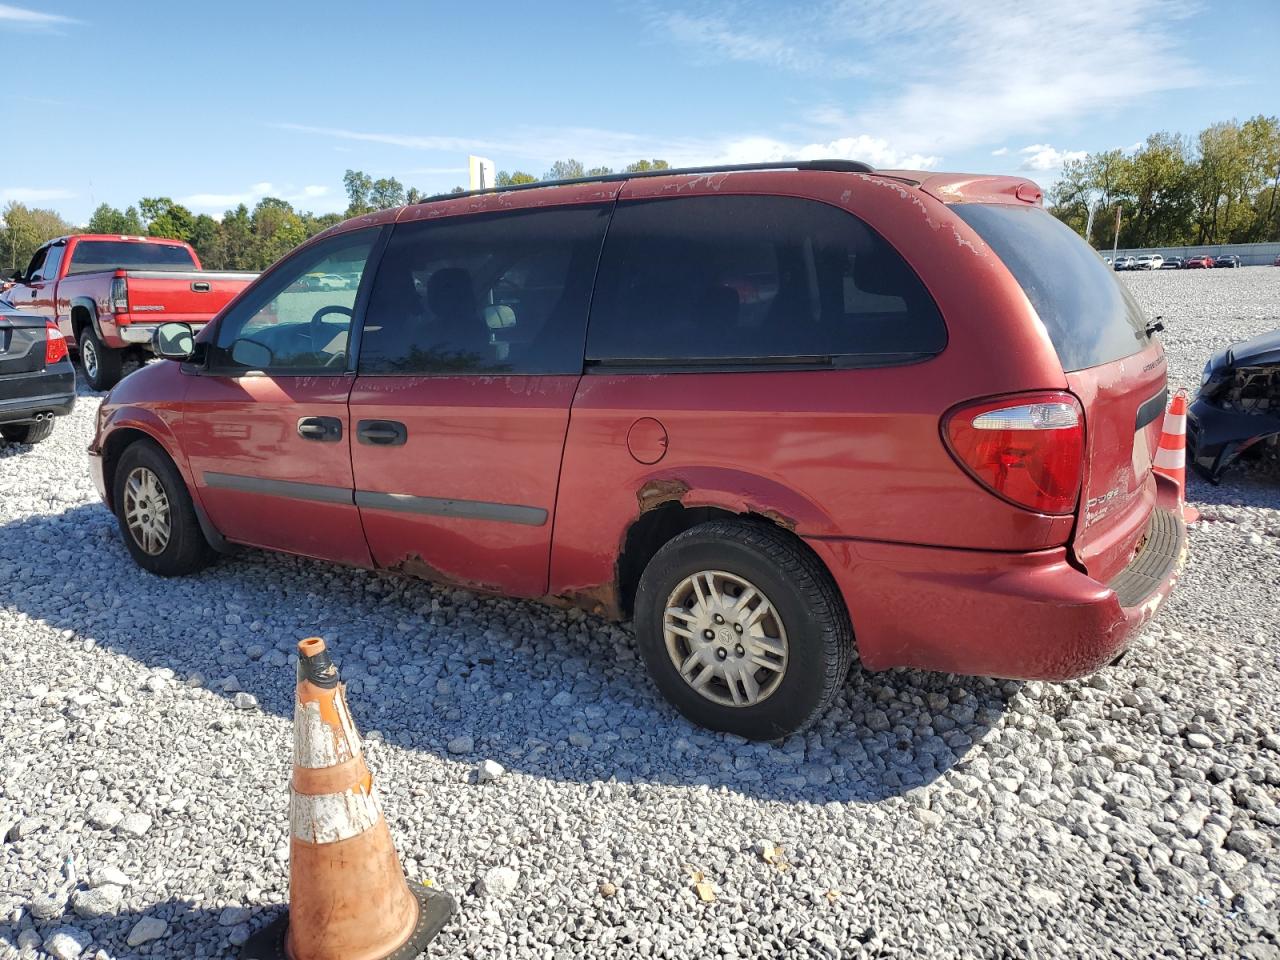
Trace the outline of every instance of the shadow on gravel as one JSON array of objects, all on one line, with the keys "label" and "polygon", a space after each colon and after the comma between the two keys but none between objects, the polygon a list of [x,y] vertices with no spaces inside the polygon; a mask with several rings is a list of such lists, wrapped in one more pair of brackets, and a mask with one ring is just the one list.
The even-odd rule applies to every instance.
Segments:
[{"label": "shadow on gravel", "polygon": [[[60,514],[28,517],[0,526],[0,603],[61,630],[69,651],[98,645],[142,663],[134,684],[140,688],[148,673],[167,668],[179,684],[198,672],[208,688],[231,700],[239,689],[255,696],[261,709],[290,718],[294,680],[290,658],[298,640],[313,633],[326,637],[347,681],[359,725],[399,747],[445,755],[451,741],[459,761],[497,760],[511,770],[549,779],[719,787],[764,799],[875,802],[930,782],[962,761],[968,750],[1000,717],[1019,684],[906,671],[872,674],[855,667],[837,703],[813,730],[780,743],[761,744],[698,729],[676,714],[656,693],[624,627],[522,601],[482,597],[420,581],[254,551],[226,559],[195,577],[167,580],[144,573],[128,558],[112,516],[97,504],[77,506]],[[155,694],[129,690],[140,701]],[[469,735],[473,747],[455,741]]]},{"label": "shadow on gravel", "polygon": [[1267,455],[1256,459],[1246,458],[1231,465],[1222,475],[1219,484],[1215,485],[1189,469],[1188,498],[1192,503],[1204,505],[1259,507],[1280,509],[1280,456]]},{"label": "shadow on gravel", "polygon": [[[234,957],[251,928],[257,930],[275,919],[283,907],[266,909],[208,908],[189,900],[172,899],[149,905],[141,912],[123,910],[116,914],[89,919],[76,916],[68,905],[63,915],[53,920],[39,922],[34,928],[42,942],[60,928],[71,927],[79,931],[87,948],[82,956],[89,959],[98,949],[105,949],[111,957],[137,957],[141,955],[168,957]],[[152,938],[132,947],[128,943],[129,935],[142,919],[165,922],[162,929],[153,922],[148,924]],[[0,925],[0,938],[16,944],[19,937],[19,927]]]}]

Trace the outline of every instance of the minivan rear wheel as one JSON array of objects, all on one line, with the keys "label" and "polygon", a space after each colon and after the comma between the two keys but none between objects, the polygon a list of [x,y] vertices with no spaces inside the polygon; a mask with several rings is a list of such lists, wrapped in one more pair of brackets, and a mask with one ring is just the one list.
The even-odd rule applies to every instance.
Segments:
[{"label": "minivan rear wheel", "polygon": [[700,524],[672,539],[655,553],[641,577],[634,604],[638,647],[658,688],[681,713],[699,725],[757,740],[778,739],[807,728],[828,709],[847,675],[853,658],[853,636],[845,606],[825,567],[794,536],[762,523],[722,520]]}]

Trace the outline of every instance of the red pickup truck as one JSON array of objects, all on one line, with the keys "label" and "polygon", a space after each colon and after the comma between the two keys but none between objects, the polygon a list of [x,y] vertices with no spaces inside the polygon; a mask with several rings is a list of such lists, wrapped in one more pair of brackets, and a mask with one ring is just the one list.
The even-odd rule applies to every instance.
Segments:
[{"label": "red pickup truck", "polygon": [[182,241],[146,237],[84,234],[56,238],[41,246],[4,296],[20,311],[38,313],[55,322],[79,354],[88,384],[96,390],[107,390],[120,379],[123,360],[130,355],[140,356],[151,348],[152,333],[159,323],[174,320],[201,327],[255,278],[255,273],[203,271],[194,248]]}]

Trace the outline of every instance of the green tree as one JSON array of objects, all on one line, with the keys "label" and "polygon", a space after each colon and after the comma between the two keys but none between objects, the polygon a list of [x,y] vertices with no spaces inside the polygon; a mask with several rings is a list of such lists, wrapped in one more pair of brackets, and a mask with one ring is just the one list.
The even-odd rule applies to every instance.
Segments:
[{"label": "green tree", "polygon": [[405,187],[395,178],[383,178],[374,181],[370,193],[370,204],[374,210],[389,209],[402,206],[406,203]]},{"label": "green tree", "polygon": [[308,235],[302,220],[287,201],[277,198],[268,197],[261,199],[250,216],[253,236],[249,258],[252,269],[265,269],[290,250],[304,241]]},{"label": "green tree", "polygon": [[139,210],[149,236],[176,239],[189,242],[194,228],[194,216],[191,211],[167,197],[143,198],[139,203]]},{"label": "green tree", "polygon": [[346,216],[351,217],[358,216],[369,212],[373,209],[371,199],[374,186],[373,178],[361,171],[348,169],[345,173],[343,179],[344,188],[349,200]]},{"label": "green tree", "polygon": [[206,259],[207,253],[215,248],[219,232],[221,228],[218,222],[212,217],[206,214],[200,214],[194,218],[190,237],[188,242],[195,248],[203,264]]},{"label": "green tree", "polygon": [[523,171],[517,170],[513,172],[499,171],[496,176],[496,186],[503,187],[538,182],[538,177]]},{"label": "green tree", "polygon": [[572,159],[555,161],[542,179],[551,181],[580,178],[586,174],[582,162]]},{"label": "green tree", "polygon": [[624,172],[631,173],[647,172],[657,170],[663,170],[670,169],[670,165],[667,161],[659,159],[648,160],[643,159],[627,165]]},{"label": "green tree", "polygon": [[29,207],[15,201],[10,203],[4,208],[0,234],[0,264],[15,269],[25,269],[33,253],[47,240],[76,232],[76,228],[53,210]]},{"label": "green tree", "polygon": [[136,207],[130,206],[123,211],[104,203],[97,207],[91,217],[86,229],[91,233],[133,235],[145,234],[145,228]]}]

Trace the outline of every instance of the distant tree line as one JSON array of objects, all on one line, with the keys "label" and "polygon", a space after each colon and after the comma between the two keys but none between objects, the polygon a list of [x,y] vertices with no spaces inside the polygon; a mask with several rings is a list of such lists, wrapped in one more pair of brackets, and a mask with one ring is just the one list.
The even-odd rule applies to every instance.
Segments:
[{"label": "distant tree line", "polygon": [[[1233,120],[1208,126],[1194,138],[1163,132],[1150,135],[1136,151],[1106,150],[1066,164],[1061,178],[1048,193],[1049,210],[1100,248],[1111,246],[1117,205],[1121,212],[1120,243],[1124,248],[1280,240],[1280,118],[1259,115],[1241,123]],[[176,238],[193,244],[207,268],[261,270],[309,237],[346,218],[424,200],[427,195],[392,178],[374,178],[360,170],[347,170],[342,181],[349,202],[344,213],[312,214],[276,197],[263,198],[251,209],[242,203],[219,218],[197,213],[167,197],[148,197],[122,210],[104,203],[93,212],[87,231]],[[37,247],[50,238],[79,230],[55,212],[12,202],[5,207],[0,232],[0,268],[23,268]],[[611,167],[586,167],[579,160],[557,160],[541,177],[519,170],[497,172],[497,187],[612,173]],[[670,169],[665,160],[637,160],[618,173]]]},{"label": "distant tree line", "polygon": [[[345,219],[374,211],[420,202],[428,196],[416,188],[406,188],[397,178],[374,178],[360,170],[347,170],[342,180],[349,203],[344,213],[315,214],[297,210],[287,200],[271,197],[262,198],[251,210],[245,203],[226,211],[220,220],[206,214],[197,214],[168,197],[144,198],[122,210],[105,203],[97,207],[84,229],[73,225],[51,210],[30,208],[14,201],[4,208],[4,227],[0,231],[0,267],[23,269],[39,245],[56,236],[78,232],[155,236],[184,240],[195,247],[206,269],[262,270],[309,237]],[[608,167],[585,168],[581,162],[572,159],[555,162],[541,179],[552,180],[613,173]],[[541,178],[522,171],[498,173],[497,186],[536,182]],[[625,173],[669,168],[666,160],[641,160],[626,167]],[[463,193],[465,188],[456,185],[451,193]]]},{"label": "distant tree line", "polygon": [[1119,245],[1125,248],[1271,241],[1280,240],[1280,118],[1258,115],[1242,123],[1235,121],[1215,123],[1201,131],[1194,139],[1165,132],[1151,134],[1136,151],[1109,150],[1066,164],[1062,177],[1049,192],[1050,210],[1084,236],[1092,204],[1094,217],[1086,239],[1096,247],[1112,247],[1117,206],[1121,214]]}]

